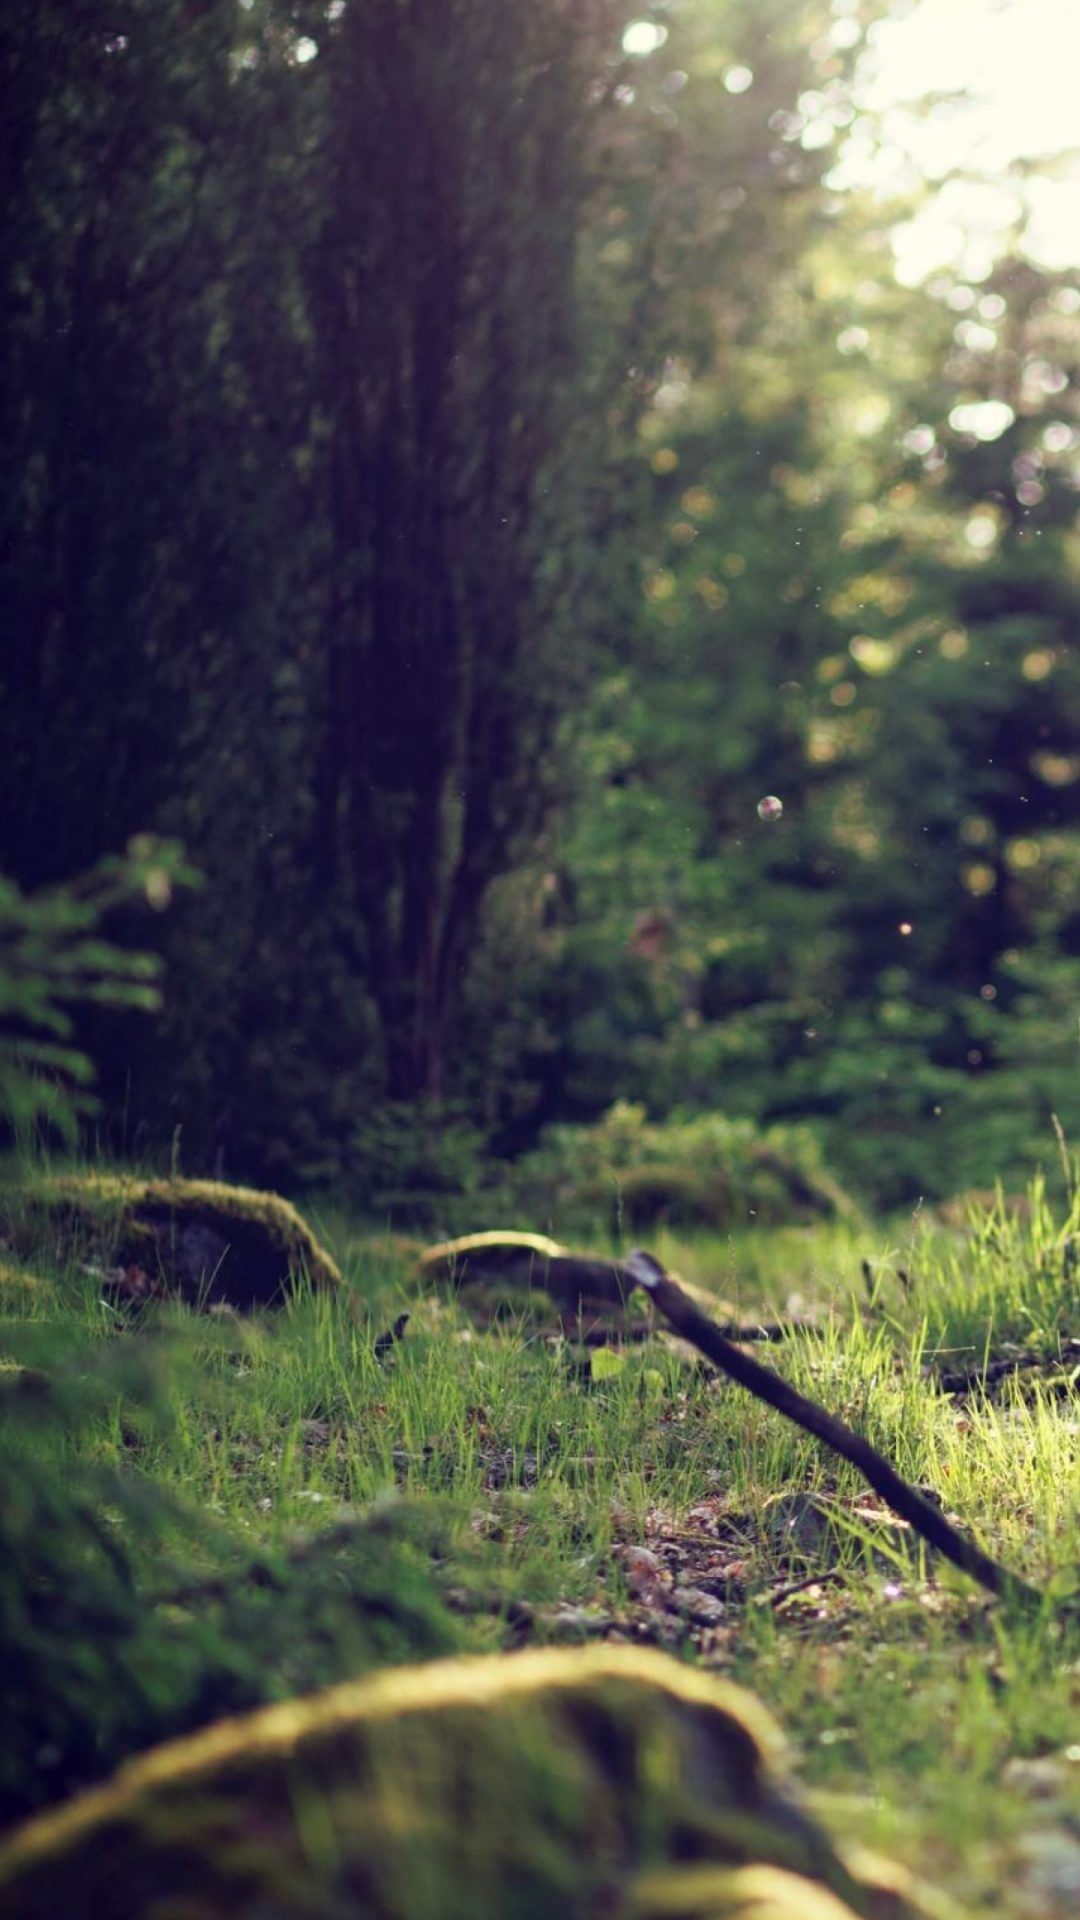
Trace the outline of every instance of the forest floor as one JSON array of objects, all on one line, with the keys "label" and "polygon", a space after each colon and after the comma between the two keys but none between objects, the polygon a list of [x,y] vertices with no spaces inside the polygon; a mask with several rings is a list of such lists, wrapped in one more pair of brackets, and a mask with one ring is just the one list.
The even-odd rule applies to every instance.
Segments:
[{"label": "forest floor", "polygon": [[[139,1525],[115,1490],[104,1515],[129,1562],[145,1630],[157,1607],[170,1633],[207,1619],[245,1567],[276,1565],[276,1589],[323,1544],[336,1549],[352,1524],[396,1527],[416,1545],[455,1644],[476,1650],[609,1639],[655,1644],[753,1688],[786,1728],[802,1779],[829,1826],[902,1861],[976,1911],[1052,1917],[1080,1912],[1080,1611],[1069,1612],[1080,1587],[1080,1299],[1074,1218],[1052,1218],[1038,1191],[1023,1221],[999,1209],[959,1231],[913,1220],[888,1229],[788,1229],[648,1242],[665,1264],[748,1320],[799,1319],[799,1330],[754,1351],[793,1384],[858,1430],[990,1552],[1046,1595],[1045,1607],[1023,1616],[979,1591],[925,1548],[844,1463],[663,1334],[623,1347],[584,1347],[530,1313],[478,1328],[455,1298],[420,1285],[409,1244],[338,1215],[308,1213],[347,1277],[344,1293],[299,1291],[281,1311],[243,1318],[150,1304],[133,1313],[105,1300],[96,1274],[36,1259],[37,1286],[18,1263],[0,1271],[0,1366],[31,1385],[59,1352],[68,1378],[100,1383],[53,1432],[39,1410],[15,1447],[59,1465],[70,1488],[84,1472],[137,1481],[144,1498]],[[279,1688],[300,1690],[349,1669],[324,1622],[309,1624],[323,1638],[317,1658],[292,1645]],[[139,1534],[149,1493],[197,1521],[166,1559]],[[154,1374],[153,1396],[139,1383],[138,1354]],[[401,1338],[379,1340],[408,1312]]]}]

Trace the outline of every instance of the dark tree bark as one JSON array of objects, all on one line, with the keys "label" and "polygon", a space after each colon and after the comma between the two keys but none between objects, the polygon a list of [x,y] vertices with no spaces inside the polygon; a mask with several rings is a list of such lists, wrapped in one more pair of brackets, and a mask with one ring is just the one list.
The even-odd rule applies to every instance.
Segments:
[{"label": "dark tree bark", "polygon": [[331,557],[322,644],[324,671],[313,880],[350,900],[362,930],[367,980],[382,1019],[387,1092],[396,1100],[444,1093],[448,1035],[486,894],[541,819],[550,796],[557,731],[572,679],[563,579],[545,571],[577,486],[575,451],[583,442],[570,363],[576,323],[576,243],[590,187],[585,152],[587,54],[596,46],[584,13],[555,4],[488,5],[487,0],[377,0],[346,12],[327,54],[326,217],[306,259],[305,280],[315,347]]}]

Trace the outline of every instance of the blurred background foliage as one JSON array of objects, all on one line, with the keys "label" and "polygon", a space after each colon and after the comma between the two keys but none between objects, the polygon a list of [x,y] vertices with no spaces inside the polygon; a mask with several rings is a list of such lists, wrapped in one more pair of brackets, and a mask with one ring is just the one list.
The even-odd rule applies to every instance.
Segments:
[{"label": "blurred background foliage", "polygon": [[1020,219],[976,274],[945,268],[915,287],[896,279],[889,231],[913,209],[835,183],[837,149],[877,138],[854,75],[886,0],[688,0],[643,12],[612,0],[123,0],[10,0],[0,21],[0,119],[6,138],[0,457],[0,866],[17,898],[87,870],[141,833],[178,839],[206,881],[149,928],[145,887],[110,907],[109,938],[164,953],[161,1010],[84,1007],[69,1038],[101,1060],[102,1138],[118,1152],[161,1153],[181,1130],[188,1165],[291,1184],[338,1181],[352,1194],[476,1189],[491,1166],[628,1101],[693,1141],[695,1117],[810,1129],[830,1166],[866,1200],[884,1207],[1020,1174],[1049,1149],[1051,1114],[1080,1136],[1074,972],[1080,951],[1079,282],[1028,258]]}]

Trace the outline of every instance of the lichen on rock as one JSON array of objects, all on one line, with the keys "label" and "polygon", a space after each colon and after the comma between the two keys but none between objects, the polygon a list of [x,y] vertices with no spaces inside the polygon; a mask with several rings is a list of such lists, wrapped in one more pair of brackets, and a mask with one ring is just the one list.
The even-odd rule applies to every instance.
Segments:
[{"label": "lichen on rock", "polygon": [[825,1886],[781,1868],[753,1864],[732,1869],[711,1867],[682,1869],[643,1878],[636,1888],[631,1920],[853,1920],[853,1908]]},{"label": "lichen on rock", "polygon": [[53,1259],[91,1259],[104,1265],[135,1298],[154,1293],[177,1296],[197,1305],[229,1304],[242,1310],[282,1303],[291,1282],[304,1276],[316,1287],[340,1285],[340,1271],[292,1204],[271,1193],[209,1181],[91,1173],[49,1176],[27,1182],[6,1198],[5,1230],[15,1246],[33,1252],[45,1245]]},{"label": "lichen on rock", "polygon": [[[844,1861],[783,1780],[783,1743],[755,1697],[652,1651],[606,1647],[460,1659],[393,1671],[227,1722],[124,1767],[111,1783],[24,1827],[0,1854],[0,1911],[16,1920],[278,1920],[549,1920],[549,1916],[690,1920],[697,1914],[775,1920],[914,1914],[901,1894],[887,1909]],[[679,1888],[678,1872],[714,1868],[715,1885]],[[773,1879],[740,1878],[766,1868]]]},{"label": "lichen on rock", "polygon": [[587,1331],[599,1329],[612,1333],[628,1331],[635,1323],[649,1323],[648,1303],[618,1258],[573,1253],[546,1236],[518,1231],[498,1230],[470,1235],[427,1248],[418,1261],[421,1275],[449,1287],[472,1318],[484,1326],[505,1317],[541,1316],[545,1308],[567,1328]]}]

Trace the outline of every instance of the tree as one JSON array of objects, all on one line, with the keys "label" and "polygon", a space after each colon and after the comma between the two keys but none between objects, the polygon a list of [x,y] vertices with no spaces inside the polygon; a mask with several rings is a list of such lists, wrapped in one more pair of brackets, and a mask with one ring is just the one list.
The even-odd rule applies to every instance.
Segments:
[{"label": "tree", "polygon": [[201,1158],[224,1145],[251,1165],[288,1153],[298,1054],[311,1061],[299,1131],[313,1141],[320,1102],[343,1127],[361,1095],[399,1099],[449,1090],[448,1036],[489,888],[530,842],[560,782],[557,729],[580,684],[581,564],[594,422],[577,271],[579,239],[595,191],[619,6],[395,2],[324,7],[133,5],[120,23],[91,0],[68,34],[62,7],[15,5],[0,32],[0,66],[13,106],[15,239],[0,294],[6,305],[5,528],[0,607],[11,642],[3,661],[2,857],[26,886],[93,859],[114,835],[152,827],[183,835],[209,884],[171,931],[170,952],[184,986],[144,1054],[133,1104],[159,1128],[183,1120]]},{"label": "tree", "polygon": [[558,789],[558,725],[581,680],[573,594],[581,549],[581,502],[590,460],[577,273],[578,244],[592,189],[590,90],[612,21],[607,9],[527,4],[493,7],[475,0],[379,2],[343,12],[324,49],[326,134],[319,160],[321,219],[300,266],[312,337],[325,589],[318,632],[317,778],[311,866],[314,900],[347,902],[359,923],[356,958],[378,1007],[392,1099],[447,1092],[449,1031],[489,888],[526,850]]},{"label": "tree", "polygon": [[[847,289],[829,287],[826,266],[859,247],[824,179],[832,160],[828,142],[851,120],[851,34],[831,40],[828,10],[813,4],[753,10],[717,3],[676,20],[661,53],[639,62],[634,91],[647,111],[676,116],[671,216],[659,268],[669,292],[653,325],[657,354],[642,374],[620,451],[633,515],[607,550],[617,594],[605,628],[583,753],[590,785],[537,893],[549,970],[535,983],[526,1068],[547,1111],[593,1116],[614,1098],[759,1109],[776,1085],[777,1052],[801,1040],[836,975],[828,895],[834,848],[810,845],[801,803],[825,770],[807,757],[810,699],[817,663],[832,643],[828,583],[849,567],[838,548],[859,440],[845,427],[838,447],[837,396],[829,387],[837,360],[835,337],[851,314]],[[773,792],[785,796],[781,829],[759,819],[757,803]],[[867,280],[882,246],[851,264]],[[736,1032],[728,1017],[755,1008]]]}]

